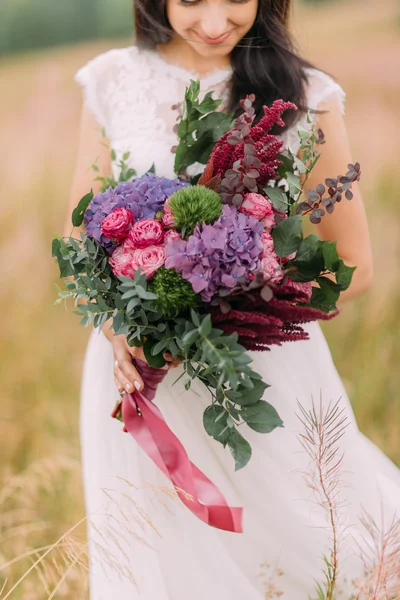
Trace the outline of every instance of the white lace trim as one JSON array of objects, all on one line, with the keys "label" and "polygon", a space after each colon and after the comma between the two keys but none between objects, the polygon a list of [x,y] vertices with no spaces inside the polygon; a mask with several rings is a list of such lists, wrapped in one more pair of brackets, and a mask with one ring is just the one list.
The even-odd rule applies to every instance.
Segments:
[{"label": "white lace trim", "polygon": [[174,78],[179,78],[187,84],[191,78],[196,80],[200,80],[201,87],[207,87],[219,84],[224,81],[230,78],[232,74],[232,69],[230,65],[222,68],[216,68],[204,75],[200,75],[195,71],[178,64],[174,64],[167,61],[162,57],[158,51],[146,50],[140,49],[136,46],[129,47],[133,59],[147,57],[147,60],[151,60],[157,70],[164,71],[165,75]]},{"label": "white lace trim", "polygon": [[[200,79],[201,94],[214,90],[216,96],[224,98],[227,83],[232,73],[231,67],[219,68],[199,78],[197,73],[179,65],[169,63],[156,51],[139,49],[136,45],[123,48],[109,50],[90,60],[75,73],[75,80],[82,86],[85,105],[90,109],[100,126],[104,127],[111,144],[120,152],[131,150],[132,165],[140,173],[146,171],[155,160],[157,173],[169,177],[174,176],[173,167],[174,157],[171,153],[171,148],[178,142],[173,130],[177,115],[171,106],[182,101],[185,89],[191,78]],[[340,85],[328,75],[317,69],[305,69],[308,76],[307,106],[315,110],[324,102],[333,98],[337,99],[341,113],[344,114],[346,94]],[[280,136],[286,147],[297,153],[300,145],[298,129],[310,129],[305,114],[296,124]],[[311,114],[311,119],[314,124],[319,115]]]}]

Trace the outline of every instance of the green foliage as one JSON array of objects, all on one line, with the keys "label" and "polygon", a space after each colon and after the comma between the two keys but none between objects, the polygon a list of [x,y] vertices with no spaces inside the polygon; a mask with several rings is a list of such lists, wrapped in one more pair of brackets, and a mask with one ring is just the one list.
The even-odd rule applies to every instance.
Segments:
[{"label": "green foliage", "polygon": [[[310,235],[302,240],[293,259],[288,262],[285,268],[294,281],[303,282],[316,281],[320,287],[313,287],[310,305],[327,313],[337,309],[336,304],[340,296],[340,293],[348,288],[351,282],[355,267],[349,267],[344,264],[343,260],[339,258],[336,247],[336,242],[324,241],[314,235]],[[296,232],[288,228],[290,235],[282,242],[293,248],[296,240]],[[335,276],[336,282],[327,277],[328,273]],[[294,218],[290,217],[287,221]]]},{"label": "green foliage", "polygon": [[[199,379],[211,393],[212,403],[205,411],[203,419],[205,429],[215,440],[228,447],[235,461],[235,470],[243,468],[251,458],[251,447],[238,428],[243,425],[259,433],[268,433],[284,425],[275,408],[262,398],[268,386],[251,367],[252,359],[238,342],[238,333],[227,334],[213,326],[210,314],[204,314],[209,307],[201,303],[189,283],[173,270],[160,268],[149,282],[138,269],[133,279],[122,276],[116,279],[109,265],[109,256],[97,242],[81,233],[81,240],[54,238],[52,251],[59,264],[61,277],[73,276],[74,280],[66,283],[67,291],[59,291],[58,303],[72,296],[83,325],[93,324],[100,328],[112,316],[114,333],[125,335],[130,346],[142,346],[147,362],[157,369],[165,365],[164,353],[168,352],[183,361],[185,378],[184,387],[190,389],[193,379]],[[281,155],[280,173],[287,180],[287,191],[277,187],[265,189],[275,207],[286,212],[286,218],[281,218],[272,233],[276,254],[281,258],[295,255],[282,266],[294,281],[316,281],[320,287],[314,288],[310,305],[326,312],[334,311],[341,291],[348,287],[354,269],[347,267],[338,256],[335,243],[321,240],[316,236],[303,237],[302,216],[298,211],[302,189],[299,173],[308,175],[317,160],[314,149],[317,137],[314,132],[299,132],[304,161],[300,160],[290,152]],[[215,142],[233,123],[230,115],[214,112],[221,102],[208,93],[199,104],[199,82],[192,82],[186,92],[183,118],[179,127],[180,145],[178,149],[176,168],[179,172],[194,162],[206,162]],[[213,223],[222,213],[222,202],[219,194],[201,184],[179,190],[169,198],[169,205],[176,227],[185,239],[191,234],[198,223]],[[118,182],[113,178],[101,178],[103,190],[135,175],[127,163],[130,153],[126,151],[119,165],[121,174]],[[81,199],[73,214],[73,225],[81,225],[85,211],[93,196],[92,192]],[[116,161],[116,152],[111,150],[111,160]],[[329,274],[335,274],[336,282],[329,279]],[[84,297],[87,303],[78,303]]]},{"label": "green foliage", "polygon": [[73,226],[78,227],[83,223],[84,218],[84,214],[94,196],[92,189],[91,192],[85,195],[79,202],[77,206],[74,210],[72,214],[72,222]]},{"label": "green foliage", "polygon": [[250,364],[252,362],[244,347],[239,344],[237,333],[226,335],[219,329],[213,328],[210,315],[201,315],[191,310],[191,323],[187,321],[181,325],[182,341],[184,345],[184,353],[187,357],[184,364],[187,375],[187,388],[189,388],[192,379],[198,378],[207,386],[213,397],[213,404],[206,409],[203,418],[204,428],[213,438],[229,448],[235,460],[235,470],[243,468],[251,458],[251,447],[238,430],[238,426],[245,424],[259,433],[268,433],[284,425],[273,407],[261,399],[268,385],[262,381],[260,375],[251,369]]},{"label": "green foliage", "polygon": [[[180,275],[166,269],[160,269],[149,282],[139,268],[133,279],[122,276],[116,279],[108,262],[109,257],[98,242],[81,233],[80,241],[71,237],[66,241],[57,237],[53,240],[53,254],[59,265],[61,277],[73,276],[74,281],[66,281],[66,291],[60,290],[57,305],[71,297],[75,302],[76,312],[81,318],[81,324],[101,328],[108,319],[112,318],[114,333],[126,335],[130,346],[142,346],[146,359],[151,366],[159,368],[165,365],[164,353],[168,352],[182,360],[186,375],[185,388],[189,389],[194,378],[199,378],[210,392],[213,402],[204,415],[204,425],[209,434],[222,444],[228,446],[235,460],[235,468],[240,469],[246,465],[251,456],[251,449],[244,437],[238,432],[237,427],[246,423],[256,431],[267,433],[283,425],[274,408],[261,399],[267,386],[250,366],[251,360],[244,347],[238,344],[238,334],[225,335],[223,331],[212,327],[211,316],[202,314],[190,307],[198,298]],[[180,311],[179,303],[186,303],[186,309],[191,308],[189,316],[184,317]],[[80,303],[83,298],[88,303]]]},{"label": "green foliage", "polygon": [[169,318],[177,316],[192,308],[196,308],[199,303],[198,295],[194,292],[190,283],[184,279],[179,273],[172,269],[160,268],[151,279],[148,284],[148,289],[155,294],[154,306],[162,315]]},{"label": "green foliage", "polygon": [[279,225],[273,230],[272,234],[276,254],[280,257],[285,257],[298,250],[302,240],[302,221],[300,216],[292,216],[287,219],[281,221]]},{"label": "green foliage", "polygon": [[186,238],[193,233],[196,224],[201,223],[211,224],[222,215],[222,203],[219,194],[208,188],[200,185],[195,186],[182,188],[174,193],[170,198],[168,204],[174,217],[174,224],[176,229],[181,232],[183,237]]},{"label": "green foliage", "polygon": [[277,427],[283,427],[283,422],[279,416],[275,408],[267,402],[260,400],[260,401],[250,406],[246,406],[241,410],[240,415],[250,428],[260,433],[268,433],[272,431]]},{"label": "green foliage", "polygon": [[288,197],[286,193],[281,188],[277,187],[273,188],[272,187],[268,187],[263,190],[266,194],[273,205],[277,210],[285,213],[290,206]]},{"label": "green foliage", "polygon": [[[112,173],[105,176],[99,176],[94,179],[94,181],[101,181],[101,192],[105,191],[110,187],[115,188],[120,183],[129,181],[137,175],[137,172],[133,168],[129,166],[128,160],[131,154],[130,151],[125,152],[117,162],[117,154],[114,149],[110,148],[109,144],[105,141],[106,135],[105,129],[103,127],[100,132],[103,139],[102,145],[108,148],[110,152],[111,163],[116,165],[119,173],[118,179],[116,179]],[[99,172],[99,168],[97,164],[98,158],[96,159],[90,168],[95,172]],[[149,170],[149,172],[155,173],[154,163]]]},{"label": "green foliage", "polygon": [[188,166],[198,162],[206,164],[210,156],[214,145],[224,134],[230,130],[234,122],[233,115],[227,114],[221,111],[215,112],[223,100],[213,100],[211,92],[207,93],[199,103],[200,82],[191,80],[190,85],[186,90],[183,106],[183,113],[178,130],[179,141],[175,158],[175,172],[179,175],[184,174]]}]

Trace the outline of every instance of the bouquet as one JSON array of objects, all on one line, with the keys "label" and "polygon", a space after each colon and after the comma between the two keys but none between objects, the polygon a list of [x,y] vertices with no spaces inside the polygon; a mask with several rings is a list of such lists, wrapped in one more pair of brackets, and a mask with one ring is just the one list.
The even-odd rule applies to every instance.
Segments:
[{"label": "bouquet", "polygon": [[[122,157],[120,180],[104,179],[102,192],[94,196],[92,191],[81,200],[72,215],[72,225],[86,227],[80,238],[53,239],[53,255],[57,259],[61,277],[71,277],[57,302],[72,297],[82,324],[100,327],[112,316],[115,334],[125,334],[130,346],[142,346],[147,362],[136,361],[146,386],[142,393],[124,394],[112,413],[175,484],[186,492],[179,497],[201,518],[216,527],[240,531],[241,509],[230,509],[214,485],[190,462],[176,437],[172,434],[152,400],[164,375],[165,351],[182,360],[185,389],[189,389],[194,379],[199,379],[210,392],[210,404],[204,412],[203,425],[209,435],[231,451],[237,470],[245,466],[251,458],[251,448],[239,426],[243,424],[260,433],[268,433],[284,425],[275,408],[266,400],[268,384],[251,367],[252,359],[248,351],[267,351],[273,344],[308,339],[302,324],[320,319],[330,319],[338,313],[336,304],[341,292],[349,287],[354,269],[346,266],[337,254],[335,241],[322,241],[316,235],[303,236],[302,220],[305,214],[315,225],[343,199],[352,200],[351,184],[360,179],[360,164],[349,165],[347,174],[330,179],[303,195],[305,182],[320,156],[315,147],[325,142],[321,130],[299,130],[303,160],[283,148],[283,142],[269,132],[275,126],[282,126],[285,111],[298,109],[294,104],[277,99],[271,107],[264,107],[264,116],[255,124],[254,95],[242,100],[243,113],[237,119],[217,109],[222,101],[212,99],[212,92],[199,101],[199,82],[191,81],[180,109],[175,165],[176,180],[157,176],[154,167],[140,178],[126,165],[129,152]],[[203,164],[202,173],[189,177],[190,167]],[[202,492],[212,490],[213,501],[202,502]]]}]

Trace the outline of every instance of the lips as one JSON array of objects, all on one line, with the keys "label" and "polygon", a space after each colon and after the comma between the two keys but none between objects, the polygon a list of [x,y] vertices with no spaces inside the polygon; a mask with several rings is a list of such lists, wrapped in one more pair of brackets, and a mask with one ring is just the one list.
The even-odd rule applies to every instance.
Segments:
[{"label": "lips", "polygon": [[199,34],[197,34],[206,44],[211,45],[217,45],[221,44],[226,41],[231,34],[232,32],[230,31],[216,38],[213,38]]}]

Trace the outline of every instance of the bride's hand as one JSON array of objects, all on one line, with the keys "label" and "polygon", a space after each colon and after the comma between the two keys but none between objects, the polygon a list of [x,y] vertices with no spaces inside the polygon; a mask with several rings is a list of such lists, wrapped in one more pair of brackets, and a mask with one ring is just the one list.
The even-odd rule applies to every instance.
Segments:
[{"label": "bride's hand", "polygon": [[[114,380],[120,394],[125,390],[129,393],[133,392],[134,387],[139,391],[143,390],[144,383],[139,373],[132,362],[134,358],[147,362],[142,348],[134,347],[129,346],[125,335],[121,335],[115,336],[112,329],[110,329],[111,323],[111,319],[103,328],[103,332],[112,345],[114,354]],[[171,367],[176,367],[182,362],[165,352],[164,357],[168,363],[161,369],[167,370]]]}]

